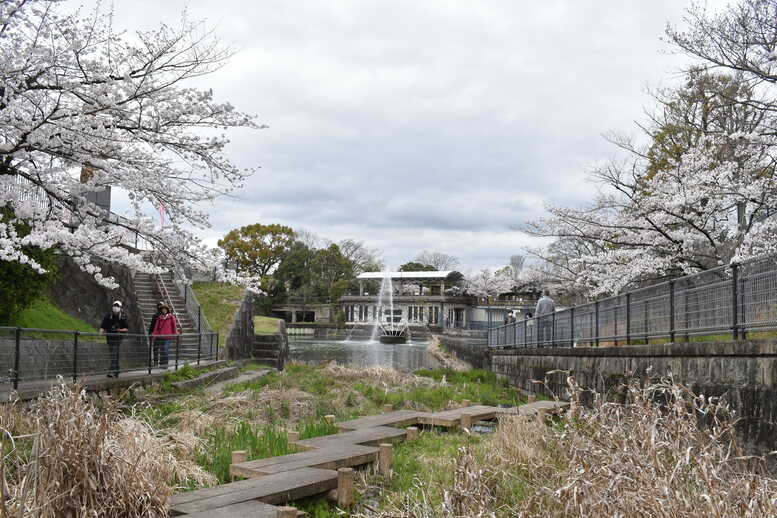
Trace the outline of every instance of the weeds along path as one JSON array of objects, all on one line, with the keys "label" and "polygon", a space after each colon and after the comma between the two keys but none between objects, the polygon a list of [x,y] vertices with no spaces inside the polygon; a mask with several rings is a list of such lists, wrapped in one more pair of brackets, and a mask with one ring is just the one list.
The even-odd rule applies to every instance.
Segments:
[{"label": "weeds along path", "polygon": [[206,396],[211,396],[218,395],[224,391],[224,389],[230,386],[242,383],[249,384],[257,381],[272,372],[275,372],[275,369],[266,368],[264,369],[250,370],[243,372],[234,378],[207,385],[203,390]]}]

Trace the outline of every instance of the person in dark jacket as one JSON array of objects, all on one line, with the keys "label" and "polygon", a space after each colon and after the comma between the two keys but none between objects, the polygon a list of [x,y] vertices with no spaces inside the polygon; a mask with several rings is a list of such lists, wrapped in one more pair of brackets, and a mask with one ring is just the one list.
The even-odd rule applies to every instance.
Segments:
[{"label": "person in dark jacket", "polygon": [[117,300],[113,304],[111,313],[105,316],[101,324],[99,331],[100,334],[106,334],[106,340],[108,345],[110,356],[110,368],[107,377],[112,378],[117,378],[119,374],[119,356],[120,346],[123,338],[121,333],[128,333],[128,325],[126,317],[122,310],[122,302]]},{"label": "person in dark jacket", "polygon": [[[161,307],[166,303],[163,301],[159,301],[156,308],[156,313],[151,317],[150,325],[148,331],[148,335],[151,337],[153,333],[156,322],[158,318],[161,313]],[[160,348],[161,342],[156,341],[152,338],[151,338],[153,354],[152,363],[153,366],[158,366],[160,361]]]}]

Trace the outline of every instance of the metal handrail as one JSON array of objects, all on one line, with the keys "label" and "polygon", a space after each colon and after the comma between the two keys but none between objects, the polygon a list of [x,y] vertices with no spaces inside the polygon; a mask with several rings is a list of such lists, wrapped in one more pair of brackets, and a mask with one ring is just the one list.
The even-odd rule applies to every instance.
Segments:
[{"label": "metal handrail", "polygon": [[[106,342],[110,344],[110,338],[120,338],[124,368],[152,372],[152,351],[154,343],[147,334],[83,332],[76,330],[59,330],[0,326],[0,388],[6,383],[10,383],[16,391],[20,382],[48,378],[58,375],[71,378],[75,381],[80,377],[106,372],[104,366],[105,356],[109,352],[102,348],[94,349],[94,343]],[[168,338],[176,343],[171,349],[168,357],[172,368],[177,370],[180,364],[187,362],[199,364],[203,360],[218,360],[218,332],[180,334]],[[192,338],[196,338],[197,347],[195,352],[192,346]],[[91,347],[86,354],[82,353],[84,346]]]},{"label": "metal handrail", "polygon": [[[532,347],[547,343],[552,346],[574,346],[578,342],[599,345],[601,341],[630,344],[634,341],[666,336],[673,343],[679,335],[688,337],[730,332],[732,339],[746,338],[747,332],[777,330],[777,254],[770,254],[663,282],[527,320],[495,327],[489,330],[489,347],[521,346]],[[552,341],[538,337],[539,327],[546,333],[549,324]],[[535,337],[527,337],[525,331],[532,325]]]},{"label": "metal handrail", "polygon": [[200,305],[191,287],[189,282],[180,265],[176,264],[170,269],[170,276],[171,280],[178,289],[179,293],[182,297],[188,313],[193,322],[197,321],[197,328],[199,332],[212,332],[213,330],[202,310]]}]

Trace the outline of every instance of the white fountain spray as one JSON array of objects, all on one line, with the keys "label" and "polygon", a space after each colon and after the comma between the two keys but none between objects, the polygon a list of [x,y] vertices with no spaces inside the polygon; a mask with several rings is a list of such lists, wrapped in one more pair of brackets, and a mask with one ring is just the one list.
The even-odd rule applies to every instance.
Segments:
[{"label": "white fountain spray", "polygon": [[370,340],[372,342],[378,341],[378,330],[383,328],[382,319],[384,316],[384,308],[386,297],[387,295],[390,309],[390,317],[393,322],[393,285],[390,276],[384,276],[382,281],[378,299],[378,304],[376,313],[373,316],[373,327]]}]

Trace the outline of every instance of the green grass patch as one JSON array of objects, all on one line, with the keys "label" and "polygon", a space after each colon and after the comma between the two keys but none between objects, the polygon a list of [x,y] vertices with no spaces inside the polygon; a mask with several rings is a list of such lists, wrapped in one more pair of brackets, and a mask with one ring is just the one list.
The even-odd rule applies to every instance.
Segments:
[{"label": "green grass patch", "polygon": [[270,317],[262,316],[254,316],[254,330],[255,334],[271,334],[279,332],[279,323],[280,319]]},{"label": "green grass patch", "polygon": [[237,383],[225,387],[224,391],[225,395],[231,395],[248,390],[258,391],[276,381],[279,375],[277,372],[271,372],[254,381]]},{"label": "green grass patch", "polygon": [[208,371],[205,369],[196,369],[187,363],[184,363],[182,367],[175,371],[166,373],[164,376],[164,381],[170,383],[182,381],[196,378],[201,374]]},{"label": "green grass patch", "polygon": [[76,330],[82,332],[97,332],[98,330],[87,323],[81,320],[71,317],[59,307],[48,297],[44,297],[37,300],[29,307],[21,312],[4,325],[12,327],[18,327],[42,329],[69,330]]},{"label": "green grass patch", "polygon": [[209,323],[215,331],[219,331],[220,343],[224,341],[235,314],[242,301],[244,291],[242,287],[230,285],[225,283],[209,282],[193,282],[191,287]]},{"label": "green grass patch", "polygon": [[300,424],[299,428],[300,432],[300,439],[306,439],[330,435],[338,433],[338,428],[336,424],[330,422],[325,419],[315,419],[309,418],[308,420]]},{"label": "green grass patch", "polygon": [[255,426],[245,422],[240,422],[234,430],[230,432],[223,426],[215,428],[204,445],[199,449],[196,458],[196,462],[209,472],[217,477],[220,483],[226,483],[230,481],[229,468],[231,461],[231,452],[237,450],[248,450],[248,460],[252,460],[294,453],[294,449],[289,446],[285,432],[273,427],[265,427]]},{"label": "green grass patch", "polygon": [[474,370],[463,372],[457,372],[446,369],[416,371],[416,375],[429,377],[439,382],[445,381],[444,385],[432,388],[418,387],[402,392],[388,392],[377,386],[358,382],[354,387],[377,405],[391,404],[398,408],[409,402],[417,402],[428,406],[434,410],[443,410],[451,401],[460,402],[465,398],[474,403],[492,406],[497,406],[501,404],[513,406],[521,403],[523,399],[518,391],[508,386],[506,381],[497,379],[494,373],[482,370]]}]

